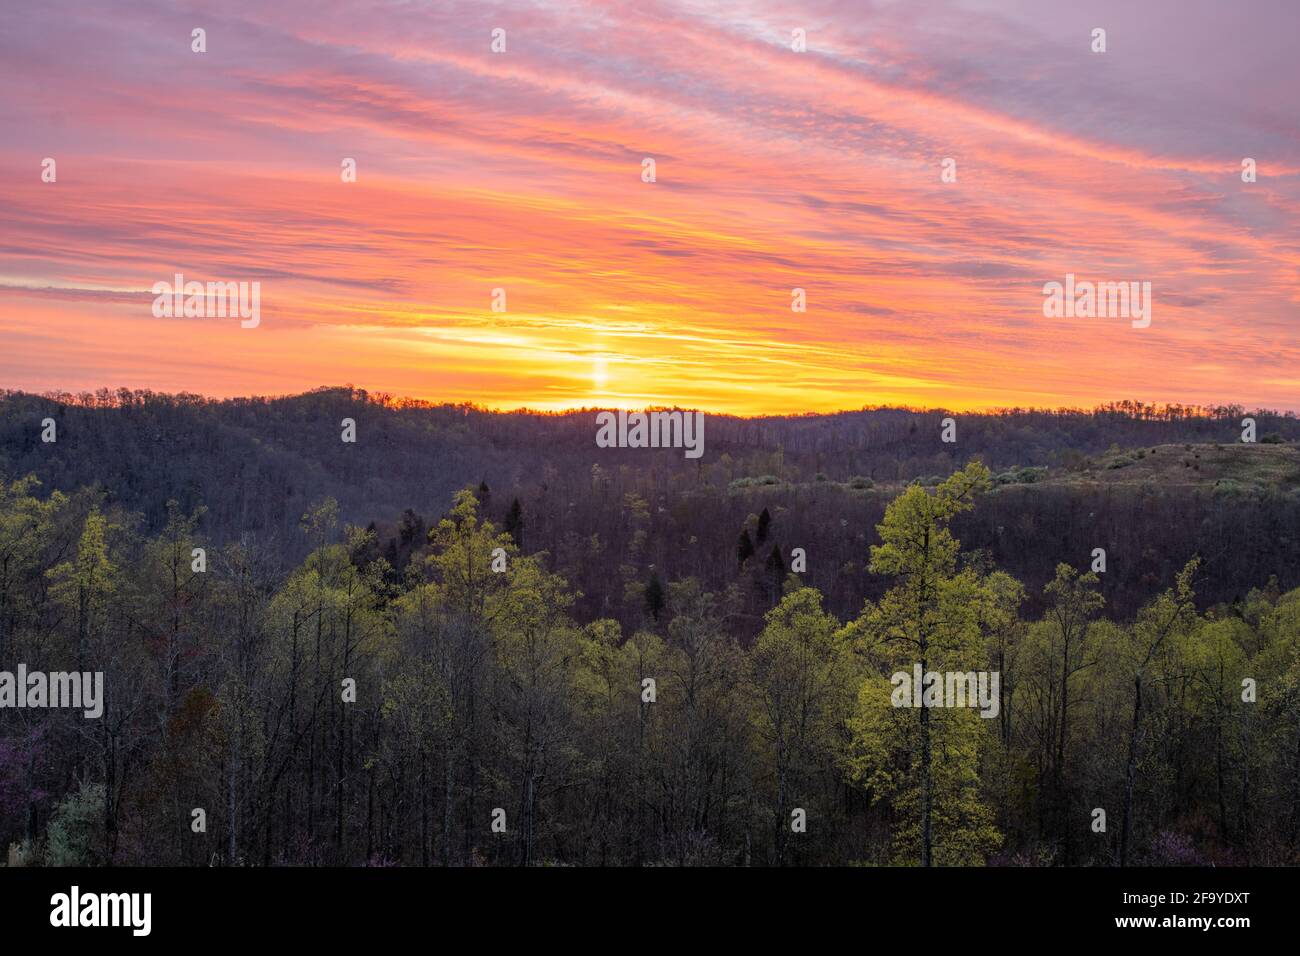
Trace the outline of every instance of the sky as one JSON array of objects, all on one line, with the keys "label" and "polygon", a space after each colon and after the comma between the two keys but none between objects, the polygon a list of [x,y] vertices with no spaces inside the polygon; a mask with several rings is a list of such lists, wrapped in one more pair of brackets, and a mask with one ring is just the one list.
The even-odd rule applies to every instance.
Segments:
[{"label": "sky", "polygon": [[[43,1],[0,7],[0,387],[33,391],[138,388],[219,396],[286,394],[341,383],[399,396],[509,408],[684,406],[743,415],[816,412],[893,403],[952,409],[1082,406],[1119,399],[1300,409],[1300,56],[1300,4],[1284,0],[1098,2],[1030,0],[499,2]],[[260,283],[260,322],[251,329],[228,317],[155,317],[153,287],[179,273],[188,280]],[[1043,286],[1077,280],[1151,283],[1151,325],[1139,329],[1125,316],[1045,316]],[[1242,182],[1242,159],[1256,160],[1256,182]],[[1105,29],[1105,53],[1093,52],[1093,29]],[[344,182],[344,159],[356,160],[356,182]],[[205,53],[192,50],[194,29],[205,30]],[[794,288],[804,289],[806,311],[792,310]],[[494,29],[504,30],[505,52],[492,51]]]}]

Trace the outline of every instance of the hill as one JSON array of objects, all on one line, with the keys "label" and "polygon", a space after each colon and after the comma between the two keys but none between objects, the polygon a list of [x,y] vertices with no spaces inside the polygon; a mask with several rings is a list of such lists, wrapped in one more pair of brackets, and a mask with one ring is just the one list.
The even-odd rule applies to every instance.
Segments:
[{"label": "hill", "polygon": [[[999,490],[955,526],[966,550],[983,550],[1037,591],[1060,560],[1082,566],[1096,546],[1108,551],[1107,601],[1116,613],[1129,614],[1195,552],[1207,561],[1204,602],[1232,601],[1275,576],[1286,588],[1300,584],[1299,424],[1293,416],[1254,411],[1262,444],[1240,444],[1241,408],[1187,409],[1120,403],[1088,411],[1013,410],[979,415],[893,408],[756,420],[706,415],[705,455],[695,462],[674,450],[596,448],[594,411],[544,414],[405,402],[344,387],[286,397],[227,400],[121,391],[78,396],[5,393],[0,399],[0,471],[12,476],[35,473],[47,491],[97,487],[108,505],[142,514],[146,532],[162,527],[169,498],[187,512],[204,506],[203,531],[212,541],[259,540],[291,565],[308,550],[298,522],[315,501],[333,497],[347,523],[375,526],[382,547],[400,569],[422,544],[411,531],[433,525],[459,487],[483,487],[485,513],[500,525],[518,499],[526,550],[549,552],[551,563],[584,592],[577,610],[585,617],[613,615],[630,625],[641,611],[638,596],[651,575],[700,578],[710,589],[738,588],[744,598],[734,626],[751,633],[772,601],[763,562],[788,561],[791,547],[803,547],[809,558],[808,582],[825,592],[829,609],[846,616],[882,586],[865,569],[885,505],[910,481],[934,484],[973,457],[994,470]],[[755,534],[764,507],[770,516],[758,562],[738,563],[735,551],[743,529]],[[957,442],[941,442],[942,421],[956,418]],[[57,442],[40,441],[42,420],[56,422]],[[343,419],[356,421],[356,443],[341,441]]]}]

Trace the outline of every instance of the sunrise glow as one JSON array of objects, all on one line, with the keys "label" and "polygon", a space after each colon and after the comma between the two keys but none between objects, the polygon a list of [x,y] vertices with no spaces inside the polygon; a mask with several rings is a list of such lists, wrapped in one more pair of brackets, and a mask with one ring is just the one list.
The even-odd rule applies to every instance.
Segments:
[{"label": "sunrise glow", "polygon": [[[1300,70],[1282,32],[1222,5],[1179,33],[1161,16],[1116,1],[1080,13],[1028,3],[864,3],[854,16],[833,15],[843,3],[267,4],[240,1],[219,7],[125,3],[94,9],[57,2],[0,14],[0,235],[0,386],[37,390],[128,386],[214,395],[277,394],[342,383],[403,396],[500,408],[677,405],[742,414],[824,411],[888,403],[955,408],[1080,405],[1123,398],[1299,407],[1300,159],[1294,96]],[[149,287],[179,271],[203,280],[261,282],[261,324],[253,330],[222,319],[153,318]],[[1142,330],[1119,318],[1043,318],[1042,286],[1067,274],[1153,284],[1154,322]],[[1102,14],[1113,39],[1104,57],[1089,53],[1088,31]],[[207,53],[190,51],[193,27],[207,29]],[[807,30],[808,52],[791,51],[791,28]],[[507,52],[489,50],[493,27],[507,30]],[[1258,161],[1258,181],[1242,182],[1242,158]],[[57,160],[57,182],[42,182],[43,158]],[[806,290],[807,311],[791,311],[794,288]],[[943,159],[955,159],[956,182],[941,181]],[[356,182],[341,180],[344,159],[356,160]],[[506,290],[506,311],[492,311],[493,289]],[[642,181],[643,159],[655,159],[655,182]]]}]

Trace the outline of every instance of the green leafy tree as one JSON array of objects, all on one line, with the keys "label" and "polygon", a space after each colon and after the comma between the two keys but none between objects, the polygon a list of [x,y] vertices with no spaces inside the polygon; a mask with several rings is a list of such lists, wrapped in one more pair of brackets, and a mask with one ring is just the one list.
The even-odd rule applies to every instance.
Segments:
[{"label": "green leafy tree", "polygon": [[[980,670],[987,666],[978,617],[981,583],[973,570],[957,571],[958,543],[947,527],[955,516],[972,507],[974,497],[989,486],[989,472],[974,461],[931,490],[912,484],[886,508],[884,519],[877,529],[882,544],[872,547],[870,570],[896,580],[877,605],[868,605],[852,630],[862,640],[867,657],[881,670],[910,672],[917,663],[923,673]],[[978,758],[981,739],[987,732],[979,716],[970,708],[893,708],[888,681],[883,675],[868,679],[859,694],[857,713],[851,721],[854,747],[849,766],[852,777],[871,788],[876,799],[889,799],[905,822],[895,837],[896,856],[910,855],[923,865],[977,862],[1000,841],[979,793]]]},{"label": "green leafy tree", "polygon": [[104,843],[102,808],[105,802],[104,785],[83,781],[76,792],[68,795],[56,806],[48,827],[44,861],[47,866],[70,867],[101,865],[104,861],[100,850]]},{"label": "green leafy tree", "polygon": [[853,662],[848,644],[837,637],[838,622],[821,608],[822,594],[812,588],[801,588],[786,596],[769,614],[750,658],[751,678],[756,691],[755,728],[762,743],[762,773],[771,808],[775,863],[786,863],[791,833],[791,808],[797,805],[808,813],[823,805],[823,798],[832,796],[846,744],[845,725],[854,699]]},{"label": "green leafy tree", "polygon": [[1167,682],[1172,660],[1179,651],[1178,643],[1196,628],[1198,621],[1194,600],[1193,580],[1200,563],[1199,558],[1191,558],[1179,573],[1174,586],[1141,610],[1130,632],[1130,638],[1121,649],[1121,662],[1131,686],[1131,719],[1127,736],[1127,756],[1124,774],[1122,820],[1118,865],[1125,866],[1129,863],[1133,840],[1133,828],[1140,755],[1147,738],[1148,721],[1154,690]]}]

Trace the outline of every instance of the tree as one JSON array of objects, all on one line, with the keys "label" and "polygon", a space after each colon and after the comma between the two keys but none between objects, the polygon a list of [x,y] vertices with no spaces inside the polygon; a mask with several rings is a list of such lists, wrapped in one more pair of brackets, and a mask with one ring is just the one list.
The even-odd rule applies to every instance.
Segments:
[{"label": "tree", "polygon": [[51,581],[51,598],[72,615],[75,633],[75,658],[78,670],[84,670],[88,642],[95,636],[110,610],[110,602],[118,587],[118,567],[110,560],[107,541],[108,523],[97,507],[88,512],[77,547],[75,559],[62,563],[46,572]]},{"label": "tree", "polygon": [[1064,864],[1071,863],[1072,831],[1068,824],[1068,801],[1066,776],[1067,748],[1070,735],[1071,678],[1095,665],[1096,658],[1088,639],[1090,622],[1105,604],[1104,599],[1096,590],[1099,580],[1095,573],[1080,574],[1067,563],[1057,564],[1055,578],[1043,589],[1049,604],[1045,621],[1046,633],[1044,689],[1053,711],[1047,726],[1054,726],[1054,745],[1047,762],[1050,791],[1054,794],[1055,826],[1063,838]]},{"label": "tree", "polygon": [[1131,636],[1122,658],[1132,686],[1132,704],[1124,782],[1123,810],[1119,857],[1119,866],[1127,866],[1130,856],[1139,755],[1145,736],[1144,719],[1147,715],[1149,686],[1165,657],[1176,651],[1174,645],[1178,638],[1191,632],[1197,622],[1194,600],[1193,580],[1200,562],[1194,556],[1179,573],[1174,586],[1142,610],[1131,630]]},{"label": "tree", "polygon": [[104,842],[101,809],[105,802],[104,785],[82,781],[77,791],[59,802],[50,822],[44,862],[49,866],[90,866],[104,862],[98,849]]},{"label": "tree", "polygon": [[765,565],[766,583],[769,603],[775,605],[781,596],[787,569],[779,544],[774,544]]},{"label": "tree", "polygon": [[519,500],[515,497],[504,521],[504,531],[509,534],[516,547],[522,549],[523,545],[523,535],[524,523],[522,515],[522,510]]},{"label": "tree", "polygon": [[187,649],[192,642],[193,615],[209,578],[206,571],[195,570],[193,550],[198,543],[196,526],[206,510],[200,506],[190,515],[183,514],[176,500],[167,501],[167,523],[158,539],[150,542],[146,548],[146,569],[148,577],[149,601],[148,611],[150,618],[164,622],[166,646],[161,657],[163,693],[159,722],[164,726],[179,698]]},{"label": "tree", "polygon": [[[971,571],[957,572],[958,543],[947,528],[954,516],[973,507],[973,498],[990,485],[988,469],[974,461],[930,491],[913,483],[886,508],[884,519],[876,528],[882,543],[872,547],[870,570],[897,580],[877,605],[867,607],[856,628],[880,665],[895,666],[918,664],[922,672],[979,670],[984,664],[977,614],[979,581]],[[882,678],[866,683],[860,695],[854,735],[860,749],[854,776],[898,794],[915,818],[915,832],[904,831],[904,845],[914,844],[921,866],[934,864],[936,780],[934,749],[936,726],[943,744],[939,768],[946,785],[937,793],[941,806],[939,842],[947,859],[967,859],[974,850],[996,843],[997,836],[977,798],[975,773],[979,718],[965,708],[935,712],[929,705],[915,708],[917,716],[909,719],[899,708],[885,708],[889,695]],[[889,769],[894,749],[901,750],[910,770],[902,778]],[[877,743],[870,738],[877,729],[889,735]]]},{"label": "tree", "polygon": [[655,621],[659,621],[659,616],[665,605],[664,589],[657,572],[653,572],[645,590],[645,610]]},{"label": "tree", "polygon": [[[1219,831],[1229,843],[1248,842],[1246,832],[1237,833],[1237,819],[1228,811],[1233,787],[1230,777],[1233,766],[1247,768],[1251,759],[1247,713],[1255,709],[1241,702],[1242,682],[1247,670],[1247,657],[1242,641],[1247,629],[1241,621],[1228,618],[1204,622],[1194,633],[1187,652],[1189,674],[1193,682],[1190,704],[1208,719],[1214,757],[1214,789]],[[1238,806],[1243,808],[1240,818],[1244,824],[1248,815],[1243,811],[1248,798],[1248,785],[1243,779]]]},{"label": "tree", "polygon": [[813,778],[820,771],[829,775],[831,794],[844,750],[844,728],[855,693],[849,644],[837,639],[838,621],[821,609],[822,595],[813,588],[801,588],[786,596],[766,617],[766,624],[754,647],[750,667],[759,705],[755,708],[755,727],[764,745],[759,751],[770,756],[762,762],[770,799],[775,864],[785,864],[791,831],[790,812],[795,800],[806,811],[821,802]]},{"label": "tree", "polygon": [[409,550],[422,544],[425,538],[425,523],[423,518],[410,508],[404,510],[399,528],[399,537],[400,545],[403,550]]},{"label": "tree", "polygon": [[500,805],[516,807],[515,840],[518,864],[526,866],[535,862],[538,844],[547,839],[563,823],[547,810],[551,797],[565,787],[576,756],[570,708],[573,674],[579,651],[578,635],[568,615],[573,600],[564,581],[542,569],[537,559],[518,559],[508,573],[508,586],[493,596],[493,634],[500,676],[496,691],[499,739],[504,747],[504,767],[510,801]]},{"label": "tree", "polygon": [[724,631],[719,596],[704,589],[697,580],[689,579],[670,584],[669,595],[672,617],[667,626],[665,675],[660,684],[658,708],[667,704],[664,730],[652,772],[656,783],[653,808],[660,822],[664,853],[679,865],[717,864],[723,860],[722,849],[736,832],[748,833],[753,795],[748,773],[748,729],[753,726],[745,691],[743,655],[735,640]]},{"label": "tree", "polygon": [[739,565],[743,566],[748,559],[754,554],[754,546],[749,534],[748,529],[743,529],[740,535],[737,546],[737,557]]}]

